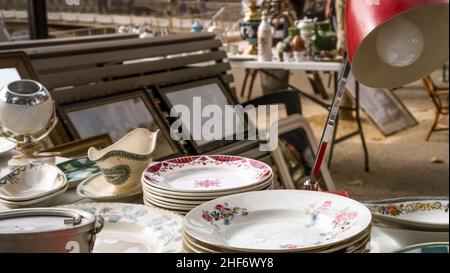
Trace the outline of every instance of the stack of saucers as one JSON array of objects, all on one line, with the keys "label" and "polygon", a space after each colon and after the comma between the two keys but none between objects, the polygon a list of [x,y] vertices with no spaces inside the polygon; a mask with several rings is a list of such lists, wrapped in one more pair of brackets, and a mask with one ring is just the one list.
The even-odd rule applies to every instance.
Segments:
[{"label": "stack of saucers", "polygon": [[0,203],[10,208],[30,207],[46,205],[55,197],[65,192],[69,186],[65,175],[59,168],[51,164],[40,162],[36,162],[19,167],[15,169],[5,176],[0,179]]},{"label": "stack of saucers", "polygon": [[371,231],[371,213],[366,207],[358,202],[348,198],[328,193],[293,190],[275,190],[271,191],[243,193],[224,197],[200,205],[186,215],[183,222],[183,252],[190,253],[234,253],[259,252],[282,253],[311,252],[315,253],[350,252],[355,253],[367,252]]},{"label": "stack of saucers", "polygon": [[256,160],[236,156],[218,155],[209,155],[205,156],[191,156],[178,158],[156,163],[149,167],[142,175],[142,183],[144,194],[144,204],[150,205],[173,211],[184,215],[194,208],[204,203],[214,199],[229,195],[253,191],[265,191],[273,188],[273,173],[271,167],[264,163]]}]

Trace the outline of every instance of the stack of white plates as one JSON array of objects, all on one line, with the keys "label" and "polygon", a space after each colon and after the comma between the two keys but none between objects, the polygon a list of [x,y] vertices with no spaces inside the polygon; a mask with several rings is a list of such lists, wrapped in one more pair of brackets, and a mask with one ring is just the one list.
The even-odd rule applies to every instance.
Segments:
[{"label": "stack of white plates", "polygon": [[327,193],[293,190],[277,190],[271,191],[243,193],[220,198],[201,205],[187,214],[183,222],[183,252],[192,253],[253,252],[288,252],[367,252],[370,241],[371,227],[371,213],[365,206],[349,198]]},{"label": "stack of white plates", "polygon": [[194,208],[208,201],[225,196],[244,192],[269,190],[273,188],[273,173],[271,167],[264,163],[256,160],[236,156],[216,155],[209,155],[207,156],[191,156],[178,158],[156,163],[148,168],[142,175],[142,183],[144,194],[144,203],[150,205],[173,211],[184,215]]},{"label": "stack of white plates", "polygon": [[69,186],[65,175],[59,168],[51,164],[40,162],[36,162],[19,167],[15,169],[5,176],[0,179],[0,203],[10,208],[30,207],[47,204],[55,197],[65,192]]}]

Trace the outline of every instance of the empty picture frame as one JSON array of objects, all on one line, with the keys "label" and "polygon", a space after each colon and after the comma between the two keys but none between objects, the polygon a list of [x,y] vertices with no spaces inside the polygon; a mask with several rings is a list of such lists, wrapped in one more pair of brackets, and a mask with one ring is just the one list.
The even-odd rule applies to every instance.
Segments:
[{"label": "empty picture frame", "polygon": [[0,88],[14,81],[24,79],[37,80],[37,77],[32,66],[30,61],[28,57],[25,53],[20,51],[21,52],[0,53]]},{"label": "empty picture frame", "polygon": [[[388,136],[419,124],[415,118],[402,103],[394,93],[388,89],[372,88],[359,83],[358,86],[361,107],[381,132],[383,135]],[[347,88],[352,96],[355,99],[357,84],[353,75],[350,75],[348,81]]]},{"label": "empty picture frame", "polygon": [[60,107],[61,115],[73,138],[78,139],[88,138],[107,133],[114,143],[131,131],[137,128],[146,128],[153,131],[161,130],[154,155],[154,159],[162,159],[170,157],[179,153],[177,146],[172,141],[167,133],[164,129],[145,92],[142,90],[124,94],[92,100]]},{"label": "empty picture frame", "polygon": [[[196,81],[165,88],[160,88],[159,90],[163,99],[169,108],[170,109],[177,105],[181,105],[185,106],[189,109],[191,114],[188,116],[181,116],[179,117],[182,123],[183,129],[186,132],[190,135],[191,142],[197,152],[201,154],[224,146],[235,141],[221,139],[215,140],[206,140],[194,136],[199,133],[193,127],[193,119],[199,116],[198,109],[194,109],[194,98],[200,98],[202,107],[206,105],[216,105],[224,109],[225,105],[235,105],[232,98],[225,88],[219,78],[212,78],[210,79]],[[242,133],[245,133],[246,123],[243,116],[238,115],[236,119],[237,123],[241,124],[243,129]],[[202,126],[208,120],[212,119],[212,117],[202,118],[200,115]],[[234,133],[232,136],[223,136],[226,137],[234,137]]]},{"label": "empty picture frame", "polygon": [[[279,170],[281,179],[286,188],[301,188],[304,181],[310,177],[314,163],[316,150],[318,145],[316,141],[312,130],[307,119],[299,114],[291,115],[284,119],[279,121],[279,147],[272,153],[277,164],[277,169]],[[335,186],[325,162],[321,169],[321,189],[329,191],[336,190]]]}]

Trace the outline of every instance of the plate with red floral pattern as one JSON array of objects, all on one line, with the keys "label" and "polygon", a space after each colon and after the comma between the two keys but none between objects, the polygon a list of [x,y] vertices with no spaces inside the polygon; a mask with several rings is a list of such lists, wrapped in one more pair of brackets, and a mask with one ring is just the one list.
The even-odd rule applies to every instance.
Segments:
[{"label": "plate with red floral pattern", "polygon": [[142,181],[151,187],[174,192],[190,192],[194,193],[207,192],[224,192],[251,187],[265,182],[273,177],[273,173],[271,167],[260,161],[237,156],[219,155],[205,155],[203,156],[190,156],[167,160],[154,164],[144,171],[142,177]]}]

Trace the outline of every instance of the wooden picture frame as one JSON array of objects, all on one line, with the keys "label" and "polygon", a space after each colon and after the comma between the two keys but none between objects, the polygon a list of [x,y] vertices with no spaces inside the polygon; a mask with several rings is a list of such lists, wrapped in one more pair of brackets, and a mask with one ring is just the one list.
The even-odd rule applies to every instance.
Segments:
[{"label": "wooden picture frame", "polygon": [[[312,170],[316,152],[318,145],[311,127],[310,126],[308,120],[299,114],[291,115],[284,119],[279,121],[279,142],[281,142],[278,147],[273,153],[273,156],[280,174],[281,179],[286,188],[291,189],[300,189],[304,181],[309,178]],[[326,163],[322,164],[321,173],[321,189],[328,191],[335,191],[336,189]],[[298,174],[300,167],[303,172],[302,174]],[[289,145],[292,145],[287,149],[282,148]],[[295,164],[292,163],[294,160]]]},{"label": "wooden picture frame", "polygon": [[[180,104],[188,106],[188,108],[192,108],[192,102],[193,94],[202,98],[202,106],[208,104],[213,104],[221,106],[228,105],[237,105],[236,101],[227,89],[221,79],[217,77],[216,77],[192,81],[164,87],[158,87],[157,90],[169,110],[175,105]],[[184,127],[184,129],[190,133],[191,137],[190,142],[198,154],[203,154],[208,152],[231,144],[236,142],[236,140],[223,140],[204,141],[194,140],[192,136],[191,130]],[[242,132],[245,136],[247,133],[247,123],[243,115],[242,119],[244,131]],[[185,95],[181,94],[186,91]]]},{"label": "wooden picture frame", "polygon": [[362,108],[371,120],[384,136],[389,136],[406,129],[416,126],[418,122],[412,114],[395,94],[391,90],[378,88],[372,88],[356,82],[354,76],[351,74],[348,80],[347,89],[352,97],[356,98],[356,91],[359,91],[360,104]]},{"label": "wooden picture frame", "polygon": [[112,145],[112,141],[108,134],[104,134],[92,137],[84,139],[74,141],[53,147],[44,151],[45,152],[54,152],[59,153],[59,156],[64,157],[70,157],[74,158],[84,156],[86,156],[87,152],[90,147],[94,147],[98,149],[103,149],[111,145]]},{"label": "wooden picture frame", "polygon": [[146,128],[154,131],[158,129],[160,130],[157,147],[154,158],[160,160],[172,157],[180,154],[180,149],[176,143],[172,141],[167,131],[147,95],[145,91],[141,89],[132,92],[65,105],[59,107],[60,114],[73,139],[80,139],[93,136],[97,134],[107,133],[111,138],[114,143],[130,131],[137,128]]},{"label": "wooden picture frame", "polygon": [[38,79],[37,75],[34,70],[32,66],[31,62],[25,52],[21,51],[13,52],[0,53],[0,79],[2,78],[1,73],[2,69],[15,69],[20,77],[20,78],[14,80],[27,79],[37,81]]}]

